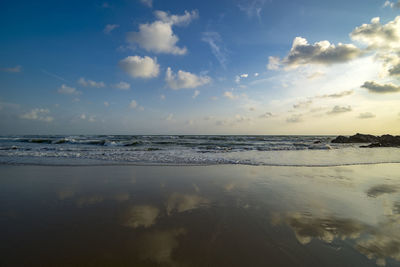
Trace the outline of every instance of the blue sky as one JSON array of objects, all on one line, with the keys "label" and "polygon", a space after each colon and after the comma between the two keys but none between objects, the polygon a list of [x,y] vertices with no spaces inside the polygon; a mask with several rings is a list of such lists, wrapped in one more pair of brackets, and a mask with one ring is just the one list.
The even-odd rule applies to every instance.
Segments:
[{"label": "blue sky", "polygon": [[0,126],[2,134],[334,134],[348,134],[359,132],[400,134],[400,129],[400,44],[400,3],[393,1],[374,0],[336,1],[285,1],[269,0],[203,1],[123,0],[116,1],[2,1],[0,5],[0,83]]}]

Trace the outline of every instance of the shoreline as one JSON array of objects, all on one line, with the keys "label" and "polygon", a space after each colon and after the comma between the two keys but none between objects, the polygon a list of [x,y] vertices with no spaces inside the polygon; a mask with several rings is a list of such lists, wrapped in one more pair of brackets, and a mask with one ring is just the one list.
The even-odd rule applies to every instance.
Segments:
[{"label": "shoreline", "polygon": [[213,164],[160,164],[156,163],[152,164],[140,163],[125,163],[95,164],[51,164],[29,163],[0,163],[0,166],[27,166],[50,167],[131,167],[129,166],[136,167],[203,167],[226,166],[236,166],[259,167],[288,167],[311,168],[321,168],[353,166],[374,165],[396,164],[400,164],[400,160],[399,162],[384,162],[362,163],[355,163],[328,165],[288,165],[266,164],[258,164],[260,165],[252,164],[241,164],[243,163],[233,164],[228,163],[220,164],[217,163]]},{"label": "shoreline", "polygon": [[13,165],[64,166],[101,166],[105,165],[110,166],[198,166],[231,165],[266,166],[287,166],[322,167],[352,165],[382,164],[387,163],[400,163],[400,149],[392,147],[368,148],[346,147],[346,148],[323,150],[294,150],[260,151],[225,152],[207,154],[192,152],[187,159],[186,154],[178,155],[174,152],[170,151],[163,151],[163,153],[150,152],[133,160],[115,159],[110,158],[100,159],[95,158],[73,157],[29,156],[0,156],[0,165]]}]

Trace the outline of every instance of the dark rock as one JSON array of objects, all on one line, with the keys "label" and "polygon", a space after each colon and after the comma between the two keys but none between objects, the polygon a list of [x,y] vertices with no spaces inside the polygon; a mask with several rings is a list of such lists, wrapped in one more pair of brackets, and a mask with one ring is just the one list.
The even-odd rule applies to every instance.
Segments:
[{"label": "dark rock", "polygon": [[383,134],[380,138],[380,143],[384,146],[400,146],[400,136],[384,135]]},{"label": "dark rock", "polygon": [[356,133],[358,134],[349,137],[351,143],[368,143],[379,142],[379,138],[375,136],[366,134],[362,134]]},{"label": "dark rock", "polygon": [[372,143],[369,145],[359,146],[361,147],[400,147],[400,136],[393,136],[388,134],[380,136],[375,136],[366,134],[362,134],[356,133],[358,134],[348,137],[343,136],[339,136],[330,142],[335,143]]},{"label": "dark rock", "polygon": [[312,142],[315,144],[320,144],[322,142],[319,140]]},{"label": "dark rock", "polygon": [[349,143],[349,137],[341,136],[336,137],[334,140],[330,141],[333,143]]},{"label": "dark rock", "polygon": [[358,134],[348,137],[343,136],[339,136],[330,142],[334,143],[368,143],[379,142],[379,138],[375,136],[371,135],[356,133]]},{"label": "dark rock", "polygon": [[378,147],[382,147],[382,144],[378,142],[376,143],[374,143],[367,145],[360,146],[360,148],[369,148]]}]

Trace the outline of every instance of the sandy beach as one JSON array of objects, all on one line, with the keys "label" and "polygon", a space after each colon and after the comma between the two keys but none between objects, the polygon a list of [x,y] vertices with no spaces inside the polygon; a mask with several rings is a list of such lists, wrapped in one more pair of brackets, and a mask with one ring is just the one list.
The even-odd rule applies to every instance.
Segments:
[{"label": "sandy beach", "polygon": [[0,165],[0,206],[2,237],[0,243],[2,254],[0,266],[256,266],[400,266],[400,197],[400,164],[374,164],[331,167],[295,167],[228,165],[202,166],[25,166]]}]

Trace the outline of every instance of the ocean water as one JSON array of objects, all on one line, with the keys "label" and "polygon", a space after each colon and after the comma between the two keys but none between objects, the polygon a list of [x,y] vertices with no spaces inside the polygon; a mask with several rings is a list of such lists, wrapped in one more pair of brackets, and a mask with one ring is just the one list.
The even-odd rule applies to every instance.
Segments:
[{"label": "ocean water", "polygon": [[201,165],[234,164],[274,166],[332,166],[383,163],[400,163],[400,148],[360,148],[361,144],[335,144],[330,142],[335,136],[210,136],[188,135],[71,135],[36,135],[34,136],[0,136],[0,163],[5,164],[71,165],[123,165],[127,164],[138,165],[144,164],[157,165]]}]

